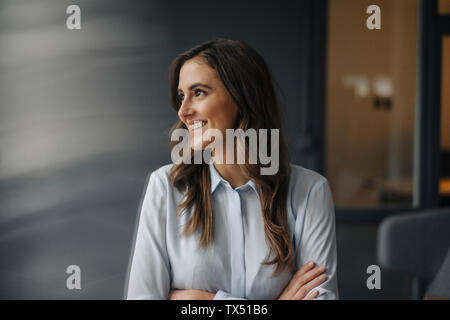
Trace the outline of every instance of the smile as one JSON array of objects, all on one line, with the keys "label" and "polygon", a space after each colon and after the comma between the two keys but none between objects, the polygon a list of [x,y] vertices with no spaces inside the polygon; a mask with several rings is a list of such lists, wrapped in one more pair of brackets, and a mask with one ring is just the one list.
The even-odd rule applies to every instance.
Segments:
[{"label": "smile", "polygon": [[188,126],[188,128],[190,131],[194,131],[195,130],[203,127],[207,122],[208,121],[194,121],[196,122],[192,125]]}]

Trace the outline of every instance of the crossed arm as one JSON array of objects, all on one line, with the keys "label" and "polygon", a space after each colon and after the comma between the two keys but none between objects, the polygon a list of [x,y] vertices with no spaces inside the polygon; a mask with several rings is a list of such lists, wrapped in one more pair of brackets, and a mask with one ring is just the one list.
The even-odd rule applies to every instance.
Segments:
[{"label": "crossed arm", "polygon": [[[311,261],[300,268],[294,275],[277,300],[311,300],[317,297],[319,292],[316,290],[310,291],[322,283],[326,280],[325,270],[325,266],[315,266],[314,262]],[[215,294],[210,292],[199,290],[171,290],[168,299],[171,300],[214,300]]]}]

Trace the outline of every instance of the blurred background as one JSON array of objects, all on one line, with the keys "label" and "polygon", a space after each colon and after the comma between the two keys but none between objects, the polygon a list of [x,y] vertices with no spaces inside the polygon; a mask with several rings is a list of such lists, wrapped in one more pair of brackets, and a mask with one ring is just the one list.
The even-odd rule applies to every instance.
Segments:
[{"label": "blurred background", "polygon": [[[336,207],[339,290],[341,299],[410,299],[415,288],[414,275],[382,268],[382,287],[378,290],[368,290],[366,267],[379,263],[380,224],[390,216],[420,213],[432,209],[447,209],[450,204],[450,30],[449,25],[450,1],[378,0],[227,1],[222,3],[202,0],[190,4],[182,1],[42,0],[0,0],[0,299],[122,299],[138,210],[148,176],[154,170],[171,162],[168,132],[178,116],[169,104],[168,68],[176,55],[203,41],[223,37],[246,41],[266,58],[283,92],[285,126],[292,162],[322,173],[330,182]],[[77,4],[81,10],[81,30],[69,30],[66,25],[68,5]],[[81,267],[81,290],[68,290],[66,269],[70,264]],[[368,6],[374,4],[381,8],[381,30],[369,30],[366,25]]]}]

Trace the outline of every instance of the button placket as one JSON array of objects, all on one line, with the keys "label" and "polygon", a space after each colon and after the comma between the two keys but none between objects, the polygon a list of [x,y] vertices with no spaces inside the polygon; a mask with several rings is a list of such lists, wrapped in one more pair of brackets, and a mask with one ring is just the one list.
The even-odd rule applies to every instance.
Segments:
[{"label": "button placket", "polygon": [[245,250],[243,221],[240,196],[238,192],[229,187],[227,191],[231,194],[229,194],[230,208],[231,208],[229,218],[231,250],[232,282],[232,295],[245,297]]}]

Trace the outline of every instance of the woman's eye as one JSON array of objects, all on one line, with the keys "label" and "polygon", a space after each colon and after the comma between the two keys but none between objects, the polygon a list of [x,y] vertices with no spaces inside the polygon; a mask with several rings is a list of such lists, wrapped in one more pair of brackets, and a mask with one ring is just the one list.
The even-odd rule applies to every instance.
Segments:
[{"label": "woman's eye", "polygon": [[196,97],[197,96],[203,95],[206,93],[204,91],[200,89],[196,89],[194,92]]},{"label": "woman's eye", "polygon": [[180,101],[183,101],[184,99],[184,95],[183,94],[179,94],[178,96]]}]

